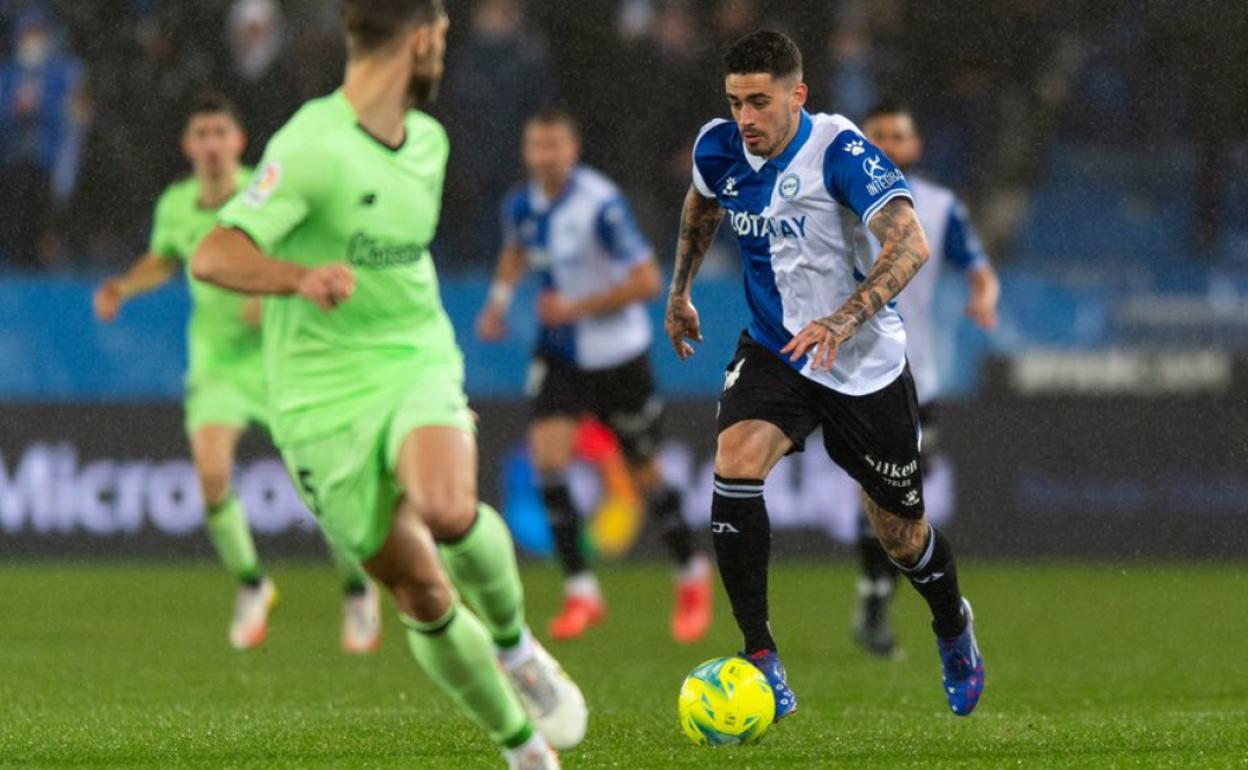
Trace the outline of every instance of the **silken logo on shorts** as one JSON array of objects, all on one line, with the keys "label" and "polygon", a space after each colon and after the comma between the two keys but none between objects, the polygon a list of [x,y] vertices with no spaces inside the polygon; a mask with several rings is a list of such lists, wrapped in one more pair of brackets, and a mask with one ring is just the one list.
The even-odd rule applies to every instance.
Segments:
[{"label": "silken logo on shorts", "polygon": [[[864,460],[874,472],[878,474],[885,483],[891,486],[904,488],[911,486],[918,469],[918,462],[917,458],[903,465],[897,463],[879,460],[868,454],[864,456]],[[917,504],[917,500],[913,503],[906,502],[907,506]]]}]

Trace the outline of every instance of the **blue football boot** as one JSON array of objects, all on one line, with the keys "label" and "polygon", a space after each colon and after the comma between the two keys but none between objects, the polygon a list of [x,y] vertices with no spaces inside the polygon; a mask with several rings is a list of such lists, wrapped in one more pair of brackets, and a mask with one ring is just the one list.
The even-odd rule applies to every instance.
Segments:
[{"label": "blue football boot", "polygon": [[747,656],[742,655],[762,672],[772,688],[775,701],[775,710],[774,721],[778,721],[792,713],[797,709],[797,699],[786,680],[786,672],[775,651],[761,650]]},{"label": "blue football boot", "polygon": [[967,623],[961,634],[952,638],[937,638],[938,651],[941,657],[943,672],[943,686],[950,708],[955,715],[967,716],[974,710],[983,692],[985,681],[985,666],[974,633],[974,620],[970,603],[964,597],[963,608]]}]

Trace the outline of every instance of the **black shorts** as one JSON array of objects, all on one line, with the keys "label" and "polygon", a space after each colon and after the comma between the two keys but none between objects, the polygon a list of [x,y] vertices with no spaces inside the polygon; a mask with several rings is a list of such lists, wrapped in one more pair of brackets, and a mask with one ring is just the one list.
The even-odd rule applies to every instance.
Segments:
[{"label": "black shorts", "polygon": [[612,429],[627,460],[636,463],[654,457],[661,439],[662,401],[657,395],[648,357],[644,354],[621,365],[600,370],[586,370],[560,359],[539,354],[534,359],[530,368],[528,391],[535,398],[534,413],[536,418],[564,415],[576,418],[589,413]]},{"label": "black shorts", "polygon": [[806,438],[817,428],[822,429],[824,447],[830,457],[863,487],[864,492],[878,505],[899,516],[918,519],[924,512],[919,412],[914,384],[908,366],[897,379],[877,392],[861,396],[844,395],[804,377],[778,356],[743,333],[731,364],[726,369],[724,389],[719,401],[718,429],[721,433],[733,424],[747,420],[761,420],[777,426],[793,443],[793,452],[803,452]]}]

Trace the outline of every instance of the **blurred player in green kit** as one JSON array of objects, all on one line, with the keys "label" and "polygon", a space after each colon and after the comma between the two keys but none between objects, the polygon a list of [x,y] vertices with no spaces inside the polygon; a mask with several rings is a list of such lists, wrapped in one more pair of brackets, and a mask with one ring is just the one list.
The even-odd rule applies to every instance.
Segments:
[{"label": "blurred player in green kit", "polygon": [[[269,612],[278,598],[273,582],[262,570],[242,506],[232,490],[231,475],[237,442],[249,424],[268,425],[267,395],[261,348],[260,299],[229,292],[191,278],[189,284],[193,307],[188,329],[190,363],[186,379],[185,422],[206,509],[206,529],[224,567],[241,582],[229,631],[230,644],[241,650],[259,646],[267,636]],[[96,292],[93,303],[98,319],[111,323],[127,300],[168,283],[214,225],[219,209],[249,182],[251,170],[239,166],[246,139],[236,111],[230,103],[216,94],[203,94],[192,103],[182,137],[182,148],[193,170],[192,176],[170,185],[159,199],[155,212],[150,248],[124,275],[107,280]],[[380,637],[378,592],[356,560],[335,549],[334,557],[345,587],[342,648],[351,654],[376,650]]]},{"label": "blurred player in green kit", "polygon": [[356,557],[395,598],[412,654],[431,679],[489,734],[513,769],[546,770],[560,766],[553,748],[573,747],[586,732],[587,709],[579,689],[529,632],[511,536],[497,511],[478,500],[476,430],[464,391],[463,360],[441,301],[429,247],[438,221],[450,142],[440,124],[419,109],[432,99],[443,72],[448,18],[440,0],[343,0],[342,13],[349,49],[343,88],[303,106],[273,138],[248,189],[229,202],[191,260],[195,278],[238,292],[265,295],[264,354],[275,438],[289,471],[331,542]]}]

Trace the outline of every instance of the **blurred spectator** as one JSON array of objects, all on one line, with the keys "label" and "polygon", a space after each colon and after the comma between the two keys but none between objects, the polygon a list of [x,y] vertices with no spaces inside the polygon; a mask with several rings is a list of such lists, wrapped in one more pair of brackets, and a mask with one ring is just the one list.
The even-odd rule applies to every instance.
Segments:
[{"label": "blurred spectator", "polygon": [[228,14],[226,22],[226,40],[230,57],[229,68],[218,78],[220,87],[240,109],[249,140],[248,161],[255,162],[270,138],[284,124],[303,101],[294,57],[288,54],[286,21],[281,8],[275,0],[236,0]]},{"label": "blurred spectator", "polygon": [[444,209],[443,247],[455,250],[460,258],[479,268],[492,264],[499,243],[498,202],[520,174],[519,143],[523,123],[532,112],[555,99],[557,90],[546,39],[528,26],[524,7],[519,0],[479,0],[474,5],[467,34],[449,54],[443,87],[444,99],[435,107],[445,124],[452,141],[447,200],[462,202],[462,206],[449,205]]},{"label": "blurred spectator", "polygon": [[761,26],[759,9],[756,0],[720,0],[713,16],[717,47],[722,48],[739,38]]},{"label": "blurred spectator", "polygon": [[61,50],[60,37],[48,10],[41,5],[34,5],[21,12],[14,25],[11,54],[0,66],[0,168],[4,181],[0,188],[0,247],[11,264],[31,266],[58,261],[55,244],[46,231],[56,207],[67,199],[75,184],[86,111],[81,89],[82,65],[77,59]]}]

